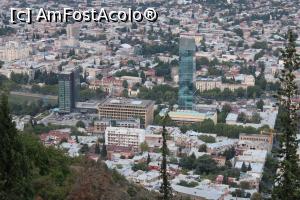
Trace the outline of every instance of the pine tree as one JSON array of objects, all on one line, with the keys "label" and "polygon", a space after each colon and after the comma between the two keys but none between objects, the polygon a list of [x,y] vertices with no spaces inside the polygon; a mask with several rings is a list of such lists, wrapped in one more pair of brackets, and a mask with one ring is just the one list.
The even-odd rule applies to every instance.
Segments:
[{"label": "pine tree", "polygon": [[162,135],[163,139],[162,154],[162,161],[160,173],[161,173],[161,177],[163,180],[162,184],[160,188],[160,193],[164,194],[163,195],[163,200],[171,200],[172,198],[172,189],[170,183],[168,179],[167,168],[167,155],[168,151],[167,144],[166,139],[167,141],[167,132],[165,127],[166,121],[167,116],[165,116],[163,120],[163,128]]},{"label": "pine tree", "polygon": [[151,162],[151,158],[148,152],[147,160],[147,164],[149,164]]},{"label": "pine tree", "polygon": [[247,171],[251,171],[252,169],[250,162],[247,169]]},{"label": "pine tree", "polygon": [[279,162],[279,171],[275,180],[275,185],[272,196],[272,199],[285,200],[296,199],[300,199],[300,180],[299,159],[297,152],[298,144],[296,136],[297,132],[297,123],[299,122],[299,118],[297,114],[297,110],[299,110],[299,105],[291,100],[297,95],[297,86],[295,82],[295,77],[294,72],[299,69],[300,61],[299,55],[296,52],[295,43],[296,37],[291,30],[287,33],[288,38],[288,42],[285,48],[282,52],[282,58],[284,62],[284,68],[279,75],[279,79],[281,83],[280,86],[277,97],[281,108],[282,108],[283,112],[279,119],[281,125],[280,130],[279,148],[278,152]]},{"label": "pine tree", "polygon": [[107,154],[106,145],[103,143],[101,154],[102,159],[103,158],[106,158],[107,156]]},{"label": "pine tree", "polygon": [[227,186],[228,182],[228,177],[229,176],[225,175],[224,174],[222,184],[226,184]]},{"label": "pine tree", "polygon": [[97,142],[95,146],[95,154],[100,154],[100,146],[98,142]]},{"label": "pine tree", "polygon": [[1,95],[0,114],[0,150],[1,148],[0,155],[0,200],[16,200],[20,199],[24,200],[28,199],[32,199],[32,192],[31,188],[30,179],[31,178],[28,157],[26,156],[24,147],[20,140],[16,129],[9,112],[8,104],[8,100],[6,95]]},{"label": "pine tree", "polygon": [[244,161],[242,164],[241,171],[245,173],[247,172],[247,167]]}]

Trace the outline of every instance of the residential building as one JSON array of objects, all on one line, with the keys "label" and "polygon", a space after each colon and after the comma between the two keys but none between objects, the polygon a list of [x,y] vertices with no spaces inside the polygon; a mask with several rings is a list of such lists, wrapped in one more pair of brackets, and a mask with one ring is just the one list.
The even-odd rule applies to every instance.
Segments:
[{"label": "residential building", "polygon": [[66,28],[67,36],[68,39],[78,39],[79,37],[80,29],[80,25],[78,24],[68,24]]},{"label": "residential building", "polygon": [[272,149],[273,143],[273,133],[263,133],[261,134],[240,134],[239,137],[239,141],[237,145],[237,151],[240,152],[247,150],[267,150],[269,153]]},{"label": "residential building", "polygon": [[123,148],[121,147],[129,148],[134,152],[138,152],[141,143],[144,142],[145,138],[145,131],[144,129],[115,127],[107,127],[105,133],[105,145],[114,147],[118,148],[119,147]]},{"label": "residential building", "polygon": [[200,91],[200,92],[213,89],[218,88],[222,91],[227,88],[232,91],[234,91],[240,88],[245,89],[246,89],[251,86],[254,86],[255,84],[255,80],[253,76],[251,75],[242,75],[244,76],[239,76],[234,79],[241,82],[239,83],[223,83],[221,77],[210,78],[197,78],[195,85],[196,89]]},{"label": "residential building", "polygon": [[24,59],[30,56],[31,49],[28,45],[21,43],[13,41],[10,41],[6,43],[5,46],[0,47],[0,60],[5,61],[12,61],[20,59]]},{"label": "residential building", "polygon": [[140,128],[140,120],[138,119],[121,120],[117,120],[107,119],[103,118],[103,119],[95,121],[94,124],[94,132],[97,133],[105,133],[106,128],[111,126],[112,127],[118,127],[135,128]]}]

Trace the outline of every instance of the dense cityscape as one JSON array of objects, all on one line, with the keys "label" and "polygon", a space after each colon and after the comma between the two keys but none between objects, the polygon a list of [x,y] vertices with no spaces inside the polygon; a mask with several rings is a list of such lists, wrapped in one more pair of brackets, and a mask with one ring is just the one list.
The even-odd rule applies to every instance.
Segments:
[{"label": "dense cityscape", "polygon": [[[0,0],[0,93],[2,99],[0,105],[0,199],[7,200],[28,199],[45,200],[142,199],[227,200],[300,199],[299,157],[300,149],[298,142],[300,135],[299,113],[300,105],[300,60],[298,55],[300,51],[300,5],[299,0],[234,0],[230,1],[216,0],[60,0],[24,0],[16,1]],[[40,21],[11,23],[11,8],[21,11],[32,9],[62,10],[68,8],[79,10],[100,9],[126,11],[130,9],[142,12],[148,8],[154,8],[158,14],[157,21],[125,22],[54,22]]]}]

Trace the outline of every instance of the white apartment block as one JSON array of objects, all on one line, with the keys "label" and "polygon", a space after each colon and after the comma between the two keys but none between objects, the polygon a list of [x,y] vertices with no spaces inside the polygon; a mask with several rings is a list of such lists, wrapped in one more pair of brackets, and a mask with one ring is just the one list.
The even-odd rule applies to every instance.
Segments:
[{"label": "white apartment block", "polygon": [[30,47],[24,44],[18,43],[19,42],[10,41],[9,43],[8,41],[5,45],[0,47],[0,60],[7,61],[11,61],[20,59],[24,59],[28,57],[30,55],[31,49]]},{"label": "white apartment block", "polygon": [[143,129],[132,128],[114,127],[107,127],[105,133],[105,143],[107,146],[122,147],[131,147],[136,153],[139,149],[140,144],[145,141],[145,130]]},{"label": "white apartment block", "polygon": [[222,83],[222,79],[221,77],[211,78],[198,78],[195,83],[195,85],[196,89],[200,91],[200,92],[213,89],[218,88],[222,91],[226,88],[230,89],[228,90],[234,91],[239,88],[247,89],[248,87],[256,85],[255,84],[255,78],[251,75],[240,75],[240,76],[236,78],[241,81],[240,85],[239,83],[234,84],[228,83]]}]

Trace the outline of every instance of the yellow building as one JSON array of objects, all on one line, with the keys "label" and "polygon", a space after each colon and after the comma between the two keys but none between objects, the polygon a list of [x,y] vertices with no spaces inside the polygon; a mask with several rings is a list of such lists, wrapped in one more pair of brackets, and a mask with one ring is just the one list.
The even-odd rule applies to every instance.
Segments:
[{"label": "yellow building", "polygon": [[202,111],[200,112],[192,110],[176,110],[178,111],[173,111],[169,112],[169,115],[172,120],[180,124],[189,124],[199,122],[201,122],[207,119],[211,119],[216,125],[217,121],[217,112],[215,111]]}]

